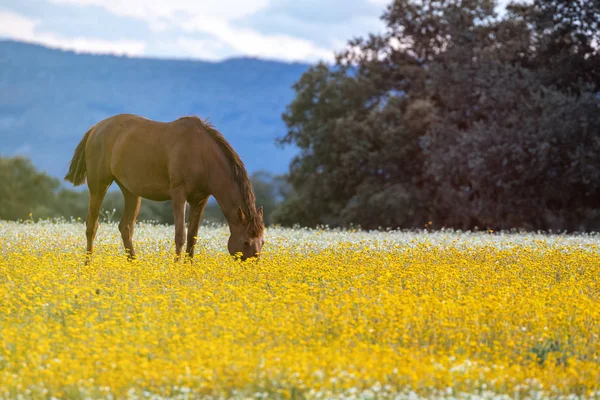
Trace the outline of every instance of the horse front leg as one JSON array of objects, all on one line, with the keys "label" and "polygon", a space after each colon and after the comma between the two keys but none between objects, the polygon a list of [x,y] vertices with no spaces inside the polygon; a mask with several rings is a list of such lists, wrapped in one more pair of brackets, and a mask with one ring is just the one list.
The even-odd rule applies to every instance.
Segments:
[{"label": "horse front leg", "polygon": [[98,187],[89,187],[89,199],[88,214],[86,220],[86,234],[87,244],[85,265],[87,265],[91,262],[91,258],[93,250],[93,244],[97,231],[99,214],[102,203],[109,185],[98,185]]},{"label": "horse front leg", "polygon": [[187,239],[186,254],[192,259],[194,254],[194,249],[197,242],[197,234],[198,234],[201,216],[207,203],[209,197],[207,196],[198,200],[194,199],[190,199],[190,213],[188,231],[187,235]]},{"label": "horse front leg", "polygon": [[124,197],[124,208],[121,220],[119,224],[119,229],[127,256],[128,260],[135,259],[135,253],[133,245],[133,236],[136,219],[140,209],[141,199],[142,198],[132,193],[122,186],[119,185]]},{"label": "horse front leg", "polygon": [[174,236],[176,251],[175,262],[180,259],[182,249],[185,239],[185,210],[186,198],[183,186],[172,189],[171,198],[172,196],[172,206],[174,218],[175,232],[175,238]]}]

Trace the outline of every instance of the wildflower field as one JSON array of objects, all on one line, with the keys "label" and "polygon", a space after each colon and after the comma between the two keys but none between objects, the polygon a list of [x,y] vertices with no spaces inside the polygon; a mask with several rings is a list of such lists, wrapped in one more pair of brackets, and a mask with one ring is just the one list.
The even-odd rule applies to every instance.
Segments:
[{"label": "wildflower field", "polygon": [[100,224],[93,263],[84,266],[85,228],[82,223],[51,222],[19,223],[0,221],[0,399],[207,398],[600,398],[600,235],[553,235],[441,232],[362,232],[269,228],[260,261],[235,261],[226,252],[228,227],[201,227],[194,262],[173,262],[173,227],[137,224],[134,239],[139,259],[127,262],[116,224]]}]

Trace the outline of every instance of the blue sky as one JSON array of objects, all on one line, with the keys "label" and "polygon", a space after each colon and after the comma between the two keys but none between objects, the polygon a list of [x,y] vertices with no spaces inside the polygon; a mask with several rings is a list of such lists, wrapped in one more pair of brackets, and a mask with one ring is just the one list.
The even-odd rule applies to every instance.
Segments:
[{"label": "blue sky", "polygon": [[382,31],[383,25],[379,18],[390,0],[16,0],[0,0],[0,37],[38,43],[54,47],[84,52],[126,54],[134,56],[148,56],[166,58],[190,58],[208,60],[219,60],[235,56],[250,56],[287,61],[314,62],[318,60],[331,61],[335,51],[342,49],[349,38]]}]

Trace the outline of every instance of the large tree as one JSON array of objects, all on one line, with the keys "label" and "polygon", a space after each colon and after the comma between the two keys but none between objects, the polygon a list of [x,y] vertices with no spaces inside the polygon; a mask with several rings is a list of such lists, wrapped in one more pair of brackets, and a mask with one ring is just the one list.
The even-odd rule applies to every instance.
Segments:
[{"label": "large tree", "polygon": [[289,223],[295,220],[307,225],[321,224],[342,225],[355,222],[366,228],[385,226],[406,227],[421,226],[431,219],[435,211],[428,201],[429,195],[423,172],[424,157],[419,140],[429,127],[432,104],[428,100],[426,90],[429,68],[449,47],[466,45],[485,38],[489,31],[489,22],[495,18],[493,1],[396,1],[389,6],[382,18],[388,29],[383,35],[351,40],[347,49],[336,56],[336,66],[317,65],[304,74],[295,86],[298,95],[283,117],[290,130],[279,142],[296,144],[303,152],[291,164],[289,179],[297,194],[285,205],[287,212],[280,221]]},{"label": "large tree", "polygon": [[[420,227],[427,223],[464,227],[581,227],[581,221],[595,214],[597,189],[592,182],[597,173],[598,101],[597,22],[598,2],[572,2],[564,0],[538,0],[531,4],[513,4],[502,18],[495,13],[495,0],[396,0],[388,6],[382,18],[387,28],[384,34],[352,39],[345,50],[337,55],[335,66],[318,65],[306,72],[294,87],[298,95],[282,116],[289,130],[279,143],[297,145],[302,153],[292,162],[288,178],[295,191],[275,216],[280,223],[347,225],[355,222],[365,227]],[[544,218],[526,207],[550,208]],[[568,211],[574,203],[577,209]]]}]

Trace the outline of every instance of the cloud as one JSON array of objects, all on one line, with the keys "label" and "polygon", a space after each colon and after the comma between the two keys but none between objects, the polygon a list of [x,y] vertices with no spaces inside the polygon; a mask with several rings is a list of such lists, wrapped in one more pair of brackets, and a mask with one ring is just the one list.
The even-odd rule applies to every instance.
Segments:
[{"label": "cloud", "polygon": [[194,58],[199,57],[206,60],[217,61],[221,60],[228,51],[228,49],[220,43],[213,40],[203,39],[192,39],[185,37],[180,37],[174,42],[178,49],[187,56]]},{"label": "cloud", "polygon": [[42,44],[51,47],[80,52],[105,53],[128,55],[143,55],[146,45],[143,41],[133,40],[116,40],[112,41],[85,37],[63,37],[50,32],[39,32],[38,28],[41,23],[40,20],[27,17],[10,11],[0,10],[0,37],[5,37],[16,40]]},{"label": "cloud", "polygon": [[204,18],[224,20],[230,20],[243,17],[259,10],[267,5],[270,0],[255,0],[251,1],[243,0],[171,0],[167,1],[155,0],[130,0],[126,1],[118,0],[50,0],[51,3],[81,6],[94,6],[101,7],[116,15],[134,18],[146,21],[157,30],[164,30],[168,24],[177,26],[182,21],[199,18]]},{"label": "cloud", "polygon": [[334,58],[334,52],[343,49],[348,39],[381,29],[380,15],[384,8],[367,0],[304,0],[300,3],[293,0],[105,0],[22,0],[3,7],[8,10],[0,16],[0,36],[78,51],[153,56],[174,58],[187,57],[217,61],[236,56],[248,56],[287,61],[315,62],[320,61],[332,62]]},{"label": "cloud", "polygon": [[357,36],[365,36],[371,33],[377,33],[383,31],[384,25],[380,18],[383,11],[383,7],[371,4],[366,0],[305,0],[301,1],[293,0],[280,0],[243,19],[235,20],[235,26],[254,30],[264,35],[275,34],[283,32],[291,36],[309,41],[322,48],[326,48],[332,51],[341,50],[350,39]]},{"label": "cloud", "polygon": [[[0,36],[81,52],[106,53],[167,57],[190,57],[217,61],[234,56],[248,56],[289,61],[315,62],[321,60],[331,62],[335,52],[345,48],[348,40],[358,36],[364,37],[370,33],[381,33],[386,26],[380,18],[391,0],[140,0],[22,0],[18,1],[0,0]],[[501,10],[509,0],[499,0]]]},{"label": "cloud", "polygon": [[40,22],[12,12],[0,10],[0,35],[7,36],[17,39],[26,37],[29,38],[34,36],[34,32],[36,27]]},{"label": "cloud", "polygon": [[[317,46],[310,41],[283,34],[263,35],[253,30],[234,27],[223,21],[207,19],[198,19],[181,25],[185,32],[202,32],[213,35],[217,42],[227,47],[236,54],[289,61],[316,61],[320,60],[333,61],[332,51]],[[196,44],[198,48],[198,55],[202,54],[202,49],[209,47],[215,48],[215,44],[210,44],[212,38],[193,41],[187,40],[188,45]]]},{"label": "cloud", "polygon": [[[191,39],[183,37],[176,41],[177,46],[187,55],[191,57],[199,57],[205,59],[217,61],[221,60],[234,54],[267,59],[273,59],[291,62],[299,62],[324,61],[329,62],[333,61],[333,52],[327,49],[318,48],[311,42],[287,36],[271,37],[264,37],[250,31],[245,33],[243,39],[235,41],[228,41],[227,44],[233,45],[233,52],[229,46],[225,46],[222,42],[217,42],[212,39]],[[229,34],[224,38],[229,40]]]},{"label": "cloud", "polygon": [[185,55],[215,60],[235,55],[251,56],[289,61],[302,61],[333,60],[333,54],[331,49],[320,47],[310,40],[278,32],[265,34],[243,26],[235,22],[253,14],[268,6],[269,0],[206,0],[200,1],[180,0],[162,1],[132,0],[125,2],[118,0],[49,0],[56,4],[67,4],[85,7],[101,7],[117,16],[125,16],[146,22],[155,33],[178,33],[174,43]]}]

